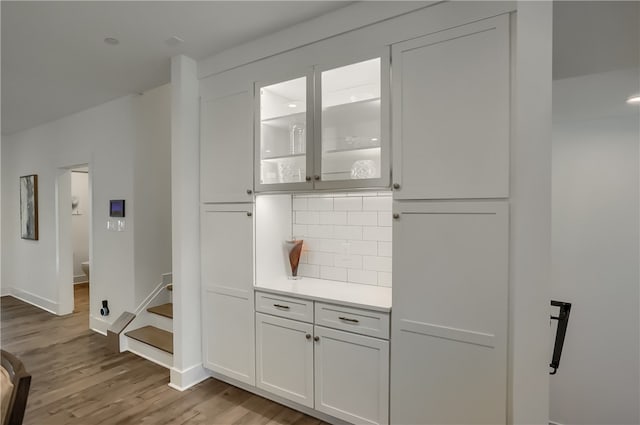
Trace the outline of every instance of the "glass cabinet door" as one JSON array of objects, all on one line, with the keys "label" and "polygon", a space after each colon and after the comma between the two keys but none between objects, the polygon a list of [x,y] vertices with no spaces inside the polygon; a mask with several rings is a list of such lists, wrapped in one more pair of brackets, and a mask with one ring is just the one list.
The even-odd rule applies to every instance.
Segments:
[{"label": "glass cabinet door", "polygon": [[[319,128],[320,148],[319,154],[320,160],[316,160],[316,167],[320,167],[321,182],[339,181],[350,181],[345,187],[375,185],[365,180],[380,182],[387,161],[382,161],[383,155],[388,156],[382,142],[385,137],[383,129],[383,115],[381,98],[386,95],[381,84],[382,58],[377,58],[319,72],[316,76],[320,81],[316,81],[316,93],[320,93],[320,113],[315,115],[320,122]],[[338,185],[329,183],[326,187]]]},{"label": "glass cabinet door", "polygon": [[281,185],[286,184],[292,188],[302,186],[296,183],[304,183],[303,187],[310,184],[310,165],[307,153],[308,141],[313,134],[310,130],[311,118],[309,105],[310,81],[309,75],[268,85],[260,85],[255,88],[259,91],[257,138],[259,178],[258,184],[269,190],[269,185]]}]

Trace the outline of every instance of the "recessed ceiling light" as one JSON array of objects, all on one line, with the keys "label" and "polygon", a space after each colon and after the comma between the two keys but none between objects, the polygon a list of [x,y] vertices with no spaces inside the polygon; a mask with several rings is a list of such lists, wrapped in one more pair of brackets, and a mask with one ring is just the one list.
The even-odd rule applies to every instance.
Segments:
[{"label": "recessed ceiling light", "polygon": [[119,44],[119,40],[117,38],[111,37],[106,37],[105,39],[104,37],[104,42],[109,45],[117,45]]},{"label": "recessed ceiling light", "polygon": [[640,104],[640,95],[635,95],[630,97],[625,101],[629,104]]},{"label": "recessed ceiling light", "polygon": [[293,103],[289,103],[287,106],[290,108],[296,108],[297,106],[297,104]]}]

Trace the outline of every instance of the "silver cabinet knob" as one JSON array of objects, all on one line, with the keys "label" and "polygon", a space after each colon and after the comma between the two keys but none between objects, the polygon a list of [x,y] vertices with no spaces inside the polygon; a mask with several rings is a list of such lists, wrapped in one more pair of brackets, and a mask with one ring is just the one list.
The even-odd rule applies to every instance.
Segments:
[{"label": "silver cabinet knob", "polygon": [[307,340],[310,340],[312,336],[310,336],[312,335],[307,333],[305,336]]},{"label": "silver cabinet knob", "polygon": [[394,183],[393,186],[394,189],[400,189],[400,184],[396,183]]},{"label": "silver cabinet knob", "polygon": [[315,342],[318,342],[320,340],[319,336],[314,336],[314,338],[313,338]]},{"label": "silver cabinet knob", "polygon": [[393,215],[392,215],[394,219],[398,219],[400,218],[400,214],[398,213],[393,213]]},{"label": "silver cabinet knob", "polygon": [[314,175],[314,179],[317,181],[321,180],[320,179],[320,175]]},{"label": "silver cabinet knob", "polygon": [[253,193],[252,189],[247,189],[246,192],[249,196],[250,195]]}]

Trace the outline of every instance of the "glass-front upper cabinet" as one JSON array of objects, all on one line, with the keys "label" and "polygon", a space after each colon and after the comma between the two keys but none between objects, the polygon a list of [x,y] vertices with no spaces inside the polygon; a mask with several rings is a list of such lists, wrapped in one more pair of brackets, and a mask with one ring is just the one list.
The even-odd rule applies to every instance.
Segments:
[{"label": "glass-front upper cabinet", "polygon": [[317,129],[316,136],[316,155],[315,168],[320,172],[320,179],[316,186],[320,188],[384,186],[388,185],[389,163],[387,130],[389,121],[383,118],[388,115],[388,67],[384,67],[383,58],[379,57],[339,67],[316,70],[316,93],[320,93],[315,116]]},{"label": "glass-front upper cabinet", "polygon": [[377,187],[383,188],[389,185],[390,170],[389,159],[389,53],[353,63],[314,67],[313,71],[288,80],[256,84],[256,191],[282,190],[337,189]]},{"label": "glass-front upper cabinet", "polygon": [[261,83],[256,85],[257,108],[256,145],[257,169],[257,187],[263,190],[284,189],[298,189],[311,188],[312,150],[309,145],[313,135],[312,92],[313,88],[312,81],[313,76],[310,71],[309,74],[288,80],[274,83]]}]

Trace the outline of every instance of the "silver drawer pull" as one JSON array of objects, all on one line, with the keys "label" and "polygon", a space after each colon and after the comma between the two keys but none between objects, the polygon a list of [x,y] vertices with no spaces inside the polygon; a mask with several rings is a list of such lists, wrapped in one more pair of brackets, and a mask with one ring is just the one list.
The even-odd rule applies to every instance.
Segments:
[{"label": "silver drawer pull", "polygon": [[280,309],[289,310],[290,308],[289,306],[277,304],[273,304],[273,306]]},{"label": "silver drawer pull", "polygon": [[359,320],[355,319],[353,319],[345,317],[339,317],[339,319],[347,322],[354,323],[359,323]]}]

